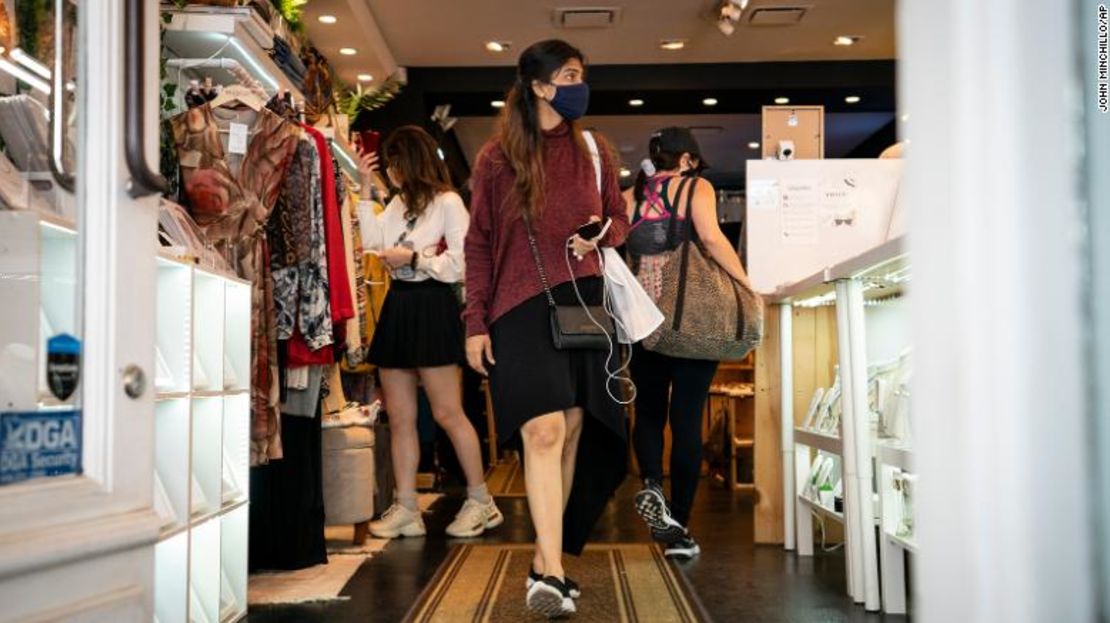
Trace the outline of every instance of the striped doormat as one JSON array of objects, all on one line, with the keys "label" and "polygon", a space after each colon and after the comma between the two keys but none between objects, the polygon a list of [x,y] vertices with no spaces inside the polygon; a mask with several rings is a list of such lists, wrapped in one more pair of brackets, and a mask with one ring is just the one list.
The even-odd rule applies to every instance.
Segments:
[{"label": "striped doormat", "polygon": [[[656,545],[649,544],[588,545],[582,557],[565,557],[566,572],[582,586],[583,596],[577,601],[578,611],[574,619],[585,622],[613,622],[702,623],[710,620],[681,577],[664,557]],[[546,620],[528,611],[525,602],[525,582],[533,555],[533,546],[521,544],[469,544],[456,546],[404,620],[408,623],[513,623]]]},{"label": "striped doormat", "polygon": [[497,497],[527,497],[525,486],[525,477],[522,464],[515,452],[505,458],[488,471],[486,479],[488,488],[491,494]]}]

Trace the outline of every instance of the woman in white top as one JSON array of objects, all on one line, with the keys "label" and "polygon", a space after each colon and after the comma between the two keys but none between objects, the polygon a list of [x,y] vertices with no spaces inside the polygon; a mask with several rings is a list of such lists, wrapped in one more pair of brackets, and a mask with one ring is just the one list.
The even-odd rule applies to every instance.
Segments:
[{"label": "woman in white top", "polygon": [[[475,537],[504,521],[485,485],[479,439],[462,406],[460,365],[466,361],[460,304],[454,288],[464,275],[463,243],[469,224],[469,215],[459,195],[452,189],[446,165],[439,159],[433,138],[417,126],[405,126],[394,131],[383,146],[389,180],[401,191],[369,226],[364,244],[391,268],[392,282],[370,350],[369,360],[378,366],[390,425],[392,458],[396,481],[395,502],[370,528],[377,537],[422,536],[427,533],[417,504],[416,477],[419,460],[419,445],[416,421],[418,408],[418,381],[423,383],[436,421],[449,435],[468,481],[468,499],[447,532],[452,537]],[[367,179],[376,165],[376,154],[363,158],[363,173]]]}]

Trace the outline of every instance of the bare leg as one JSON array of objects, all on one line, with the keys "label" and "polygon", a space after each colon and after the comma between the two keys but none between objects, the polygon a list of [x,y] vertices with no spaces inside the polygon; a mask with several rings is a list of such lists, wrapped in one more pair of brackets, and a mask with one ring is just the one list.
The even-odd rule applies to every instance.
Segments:
[{"label": "bare leg", "polygon": [[[574,477],[578,444],[581,434],[583,419],[583,408],[576,407],[566,411],[566,435],[561,460],[563,491],[562,508],[565,512],[572,488]],[[544,574],[545,570],[538,540],[533,562],[533,569],[538,573]]]},{"label": "bare leg", "polygon": [[537,536],[537,542],[542,560],[542,570],[545,575],[564,578],[561,556],[562,546],[562,508],[563,504],[562,457],[566,433],[566,419],[563,413],[557,412],[533,418],[521,427],[525,456],[525,479],[529,506]]},{"label": "bare leg", "polygon": [[433,414],[437,422],[447,433],[453,445],[466,477],[468,486],[475,487],[484,484],[484,474],[482,464],[480,442],[473,426],[466,416],[462,404],[460,373],[459,367],[454,365],[432,368],[421,368],[419,372],[430,401]]},{"label": "bare leg", "polygon": [[416,424],[417,410],[417,374],[413,370],[381,369],[380,374],[383,391],[388,410],[391,440],[391,453],[398,496],[416,496],[416,476],[419,463],[420,451]]},{"label": "bare leg", "polygon": [[567,430],[562,457],[563,509],[565,511],[573,485],[578,445],[581,434],[583,422],[583,408],[576,407],[566,411],[566,426]]}]

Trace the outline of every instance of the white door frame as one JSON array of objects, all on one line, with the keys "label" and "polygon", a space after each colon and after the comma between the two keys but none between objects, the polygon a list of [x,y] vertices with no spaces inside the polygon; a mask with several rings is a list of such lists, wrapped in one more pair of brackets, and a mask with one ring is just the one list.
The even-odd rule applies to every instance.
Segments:
[{"label": "white door frame", "polygon": [[[129,551],[139,563],[149,558],[161,524],[152,509],[154,396],[155,270],[157,199],[130,199],[126,187],[128,175],[123,155],[124,97],[123,6],[122,0],[79,4],[79,97],[77,194],[83,208],[79,214],[82,339],[83,475],[40,480],[0,488],[0,602],[5,604],[0,619],[12,617],[22,620],[45,608],[86,601],[103,607],[103,595],[123,595],[129,604],[138,596],[140,618],[150,619],[149,598],[153,567],[70,585],[55,592],[36,590],[51,578],[66,578],[72,569],[87,568],[90,561]],[[122,389],[122,370],[133,363],[146,373],[147,389],[138,399],[129,398]],[[147,46],[148,84],[157,84],[157,46]],[[151,0],[147,27],[148,41],[157,41],[157,5]],[[149,111],[156,111],[157,91],[146,94]],[[147,119],[154,130],[157,119]]]},{"label": "white door frame", "polygon": [[1042,0],[903,0],[899,6],[900,105],[909,116],[905,187],[910,211],[914,268],[914,341],[916,350],[912,408],[920,482],[917,503],[920,555],[917,559],[916,608],[923,622],[1093,621],[1095,596],[1090,518],[1082,295],[1085,255],[1079,179],[1082,123],[1074,3],[1047,3]]}]

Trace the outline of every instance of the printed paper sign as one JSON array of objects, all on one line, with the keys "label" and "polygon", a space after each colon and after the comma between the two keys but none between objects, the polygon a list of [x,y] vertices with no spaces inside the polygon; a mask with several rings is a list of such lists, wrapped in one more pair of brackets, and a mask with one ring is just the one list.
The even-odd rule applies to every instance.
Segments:
[{"label": "printed paper sign", "polygon": [[810,245],[819,243],[820,213],[820,199],[816,182],[802,181],[787,183],[782,192],[781,234],[784,244],[801,245]]}]

